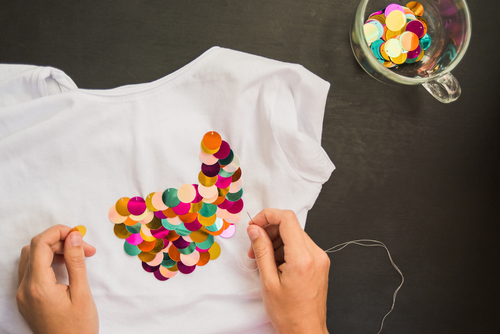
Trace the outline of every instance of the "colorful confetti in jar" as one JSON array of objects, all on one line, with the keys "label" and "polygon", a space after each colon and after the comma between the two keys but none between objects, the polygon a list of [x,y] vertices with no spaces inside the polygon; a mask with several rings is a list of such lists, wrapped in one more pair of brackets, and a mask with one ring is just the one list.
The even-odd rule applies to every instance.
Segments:
[{"label": "colorful confetti in jar", "polygon": [[390,4],[384,9],[371,14],[363,26],[364,36],[374,55],[386,68],[394,68],[399,65],[415,63],[421,60],[424,55],[424,50],[427,50],[431,44],[431,37],[427,34],[428,26],[427,21],[422,17],[424,13],[424,7],[419,3],[415,1],[411,1],[404,6],[397,4]]}]

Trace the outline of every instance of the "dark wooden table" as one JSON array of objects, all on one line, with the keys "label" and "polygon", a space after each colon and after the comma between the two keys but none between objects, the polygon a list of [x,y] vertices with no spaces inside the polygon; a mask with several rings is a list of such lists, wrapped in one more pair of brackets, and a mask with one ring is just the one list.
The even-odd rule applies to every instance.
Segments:
[{"label": "dark wooden table", "polygon": [[[500,272],[500,140],[499,45],[496,0],[469,1],[473,26],[473,37],[467,54],[454,72],[464,90],[458,101],[448,105],[439,103],[421,87],[383,85],[364,73],[353,57],[348,38],[349,25],[357,6],[358,0],[226,1],[222,0],[178,1],[158,0],[54,1],[0,0],[0,62],[48,65],[62,69],[82,88],[106,88],[155,80],[179,68],[212,46],[217,45],[284,61],[299,63],[331,83],[324,123],[323,145],[337,167],[310,214],[306,230],[323,249],[342,242],[362,238],[376,239],[386,243],[407,280],[397,299],[395,311],[387,318],[384,333],[494,333],[500,328]],[[328,326],[331,333],[377,333],[382,317],[390,307],[393,292],[399,283],[399,275],[392,268],[383,249],[350,246],[341,252],[332,254],[328,308]]]}]

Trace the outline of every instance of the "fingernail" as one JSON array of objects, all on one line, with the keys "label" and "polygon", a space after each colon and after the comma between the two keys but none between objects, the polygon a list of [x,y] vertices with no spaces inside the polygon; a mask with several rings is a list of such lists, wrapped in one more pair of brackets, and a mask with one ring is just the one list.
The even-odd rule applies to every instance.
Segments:
[{"label": "fingernail", "polygon": [[69,239],[70,245],[75,246],[80,246],[82,242],[82,237],[80,233],[71,233],[70,236],[70,241]]},{"label": "fingernail", "polygon": [[251,241],[253,241],[259,236],[259,232],[258,228],[252,228],[248,230],[248,235]]}]

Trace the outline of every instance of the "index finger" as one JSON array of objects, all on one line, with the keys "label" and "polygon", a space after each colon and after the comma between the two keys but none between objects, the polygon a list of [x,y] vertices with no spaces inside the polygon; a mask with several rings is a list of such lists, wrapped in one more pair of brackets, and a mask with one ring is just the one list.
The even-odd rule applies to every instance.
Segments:
[{"label": "index finger", "polygon": [[302,229],[298,220],[294,212],[286,210],[272,209],[267,208],[263,210],[252,219],[249,224],[255,224],[264,227],[268,225],[272,225],[277,226],[285,248],[285,256],[290,255],[294,256],[303,252],[306,247],[306,241],[304,237],[305,233]]},{"label": "index finger", "polygon": [[20,285],[25,275],[26,270],[29,260],[29,253],[30,247],[27,245],[22,248],[19,262],[18,267],[18,286]]},{"label": "index finger", "polygon": [[52,276],[46,275],[53,272],[51,265],[52,265],[54,254],[53,246],[65,239],[71,229],[70,227],[62,225],[55,225],[32,238],[30,245],[29,264],[32,275],[32,279],[44,279]]}]

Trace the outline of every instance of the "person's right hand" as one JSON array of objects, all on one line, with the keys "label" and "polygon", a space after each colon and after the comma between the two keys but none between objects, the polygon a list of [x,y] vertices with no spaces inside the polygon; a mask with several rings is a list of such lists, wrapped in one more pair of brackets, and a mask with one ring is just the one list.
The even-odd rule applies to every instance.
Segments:
[{"label": "person's right hand", "polygon": [[[46,230],[33,238],[30,244],[22,249],[18,268],[19,287],[16,295],[19,310],[35,334],[94,334],[99,332],[98,316],[97,311],[87,279],[85,257],[93,256],[96,251],[94,247],[82,241],[82,235],[77,231],[72,231],[70,227],[62,225],[56,225]],[[54,259],[60,257],[63,253],[69,278],[69,285],[57,283],[55,274],[51,266]]]},{"label": "person's right hand", "polygon": [[249,257],[256,259],[260,274],[264,305],[274,327],[282,334],[299,333],[328,333],[326,325],[326,306],[330,260],[327,254],[315,244],[300,226],[295,214],[291,211],[285,211],[274,209],[265,209],[253,218],[247,230],[252,246],[248,253]]}]

